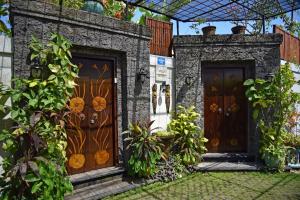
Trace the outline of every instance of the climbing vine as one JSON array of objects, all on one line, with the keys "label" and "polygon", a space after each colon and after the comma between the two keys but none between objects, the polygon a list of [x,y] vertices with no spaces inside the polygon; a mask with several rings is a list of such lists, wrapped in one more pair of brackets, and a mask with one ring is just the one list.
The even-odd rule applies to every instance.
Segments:
[{"label": "climbing vine", "polygon": [[66,140],[65,121],[68,112],[66,111],[67,103],[72,94],[75,83],[74,80],[77,76],[78,70],[76,65],[72,64],[70,60],[71,56],[70,50],[71,44],[62,36],[58,34],[52,34],[50,42],[44,46],[37,39],[33,38],[30,46],[31,52],[30,59],[40,65],[43,70],[43,76],[40,78],[31,79],[19,78],[14,80],[15,87],[10,91],[12,100],[11,117],[17,126],[11,131],[1,131],[0,138],[3,143],[3,150],[8,153],[3,162],[4,173],[0,180],[0,191],[1,195],[0,199],[24,199],[28,200],[37,199],[64,199],[64,193],[72,191],[72,186],[67,176],[64,165],[66,161],[66,153],[65,151],[67,144]]}]

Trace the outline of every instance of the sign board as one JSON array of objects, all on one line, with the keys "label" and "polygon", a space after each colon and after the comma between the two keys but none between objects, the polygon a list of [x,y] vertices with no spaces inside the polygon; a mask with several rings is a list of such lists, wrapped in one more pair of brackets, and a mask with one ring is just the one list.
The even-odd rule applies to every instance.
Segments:
[{"label": "sign board", "polygon": [[165,65],[165,58],[163,57],[157,57],[157,65]]},{"label": "sign board", "polygon": [[161,66],[157,65],[156,68],[156,81],[166,81],[166,80],[168,77],[168,71],[167,67],[163,66]]}]

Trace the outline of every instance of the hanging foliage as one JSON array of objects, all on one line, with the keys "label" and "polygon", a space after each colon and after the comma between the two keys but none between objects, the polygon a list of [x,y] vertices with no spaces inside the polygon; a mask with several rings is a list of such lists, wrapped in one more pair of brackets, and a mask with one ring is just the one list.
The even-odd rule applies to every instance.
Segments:
[{"label": "hanging foliage", "polygon": [[38,60],[40,65],[43,69],[44,78],[32,79],[19,78],[14,80],[15,87],[11,90],[12,105],[11,110],[11,117],[17,126],[11,131],[1,131],[0,138],[3,143],[3,149],[8,155],[4,160],[3,164],[4,172],[0,180],[0,191],[1,195],[0,199],[24,199],[28,200],[37,199],[64,199],[64,193],[72,191],[72,186],[66,172],[64,165],[66,161],[66,153],[67,139],[66,132],[64,127],[67,114],[66,107],[68,101],[72,94],[75,83],[74,80],[77,76],[78,70],[76,65],[72,64],[70,60],[71,54],[69,50],[72,44],[59,34],[53,34],[49,43],[45,46],[40,43],[37,39],[33,38],[30,45],[31,53],[31,60]]}]

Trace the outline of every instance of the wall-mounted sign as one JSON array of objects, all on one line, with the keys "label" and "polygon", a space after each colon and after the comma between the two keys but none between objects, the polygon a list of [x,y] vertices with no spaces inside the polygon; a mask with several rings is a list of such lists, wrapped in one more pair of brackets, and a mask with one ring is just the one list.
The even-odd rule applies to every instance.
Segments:
[{"label": "wall-mounted sign", "polygon": [[157,57],[157,65],[165,65],[165,58],[163,57]]},{"label": "wall-mounted sign", "polygon": [[168,71],[167,67],[163,66],[161,66],[157,65],[156,68],[156,81],[166,81],[166,80],[168,77]]}]

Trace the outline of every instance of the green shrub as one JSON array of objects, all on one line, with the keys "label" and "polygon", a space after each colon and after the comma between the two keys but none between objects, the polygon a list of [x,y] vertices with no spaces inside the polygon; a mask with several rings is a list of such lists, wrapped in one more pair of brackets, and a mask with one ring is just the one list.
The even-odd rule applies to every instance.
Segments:
[{"label": "green shrub", "polygon": [[194,106],[187,108],[187,109],[182,106],[178,106],[178,112],[174,115],[172,120],[168,125],[168,129],[175,134],[175,143],[177,152],[181,157],[182,160],[185,165],[191,165],[196,163],[201,160],[201,156],[206,150],[204,143],[208,141],[204,136],[204,132],[200,128],[200,127],[196,125],[196,121],[200,114],[196,112]]},{"label": "green shrub", "polygon": [[140,123],[131,124],[128,131],[123,132],[129,135],[125,140],[129,142],[128,148],[131,152],[130,158],[128,162],[129,166],[129,171],[131,175],[137,175],[141,177],[148,177],[152,175],[156,172],[157,168],[156,164],[162,157],[161,144],[159,138],[151,133],[152,130],[150,128],[154,121],[153,121],[145,125]]},{"label": "green shrub", "polygon": [[38,60],[44,71],[48,72],[47,76],[37,79],[27,79],[19,78],[14,80],[15,87],[11,90],[12,105],[11,110],[11,117],[17,126],[11,131],[3,130],[0,134],[0,140],[3,141],[3,150],[8,153],[3,162],[4,173],[0,179],[0,191],[1,195],[0,199],[25,200],[29,200],[38,199],[43,200],[48,199],[63,200],[65,193],[72,190],[72,185],[67,175],[65,167],[66,157],[67,136],[64,126],[65,122],[65,118],[68,113],[66,110],[66,105],[73,92],[74,80],[77,77],[78,67],[70,62],[71,53],[70,52],[71,44],[63,37],[57,34],[53,34],[50,41],[47,46],[42,45],[40,42],[33,38],[30,47],[32,60]]},{"label": "green shrub", "polygon": [[246,95],[252,104],[253,110],[253,117],[257,122],[261,134],[260,141],[260,152],[268,168],[275,168],[280,171],[284,168],[286,153],[285,138],[288,133],[288,126],[289,120],[294,111],[295,105],[300,99],[298,94],[291,89],[297,83],[295,80],[294,75],[288,63],[281,66],[274,76],[273,80],[269,81],[260,79],[255,80],[251,79],[246,80],[243,84],[247,87]]}]

